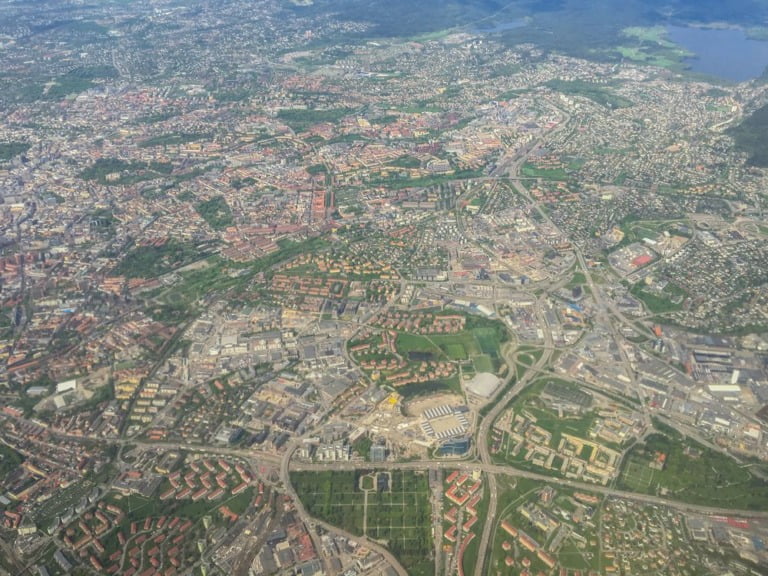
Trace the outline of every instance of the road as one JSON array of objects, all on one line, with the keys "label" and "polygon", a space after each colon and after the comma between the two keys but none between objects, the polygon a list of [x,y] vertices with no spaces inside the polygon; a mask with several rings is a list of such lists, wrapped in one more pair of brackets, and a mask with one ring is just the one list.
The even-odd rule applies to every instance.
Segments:
[{"label": "road", "polygon": [[433,517],[432,524],[434,545],[435,563],[435,576],[440,576],[443,568],[442,564],[443,556],[441,549],[443,537],[442,523],[443,519],[442,515],[443,475],[438,471],[435,479],[434,486],[430,483]]},{"label": "road", "polygon": [[[477,451],[480,462],[463,463],[426,461],[403,463],[387,463],[381,466],[387,469],[455,469],[480,470],[486,474],[489,503],[487,515],[479,545],[474,574],[484,574],[489,545],[494,532],[498,501],[498,489],[496,475],[500,474],[513,477],[531,479],[567,487],[641,502],[652,505],[664,505],[678,510],[706,514],[742,516],[768,518],[768,512],[741,511],[686,504],[654,496],[623,491],[608,487],[567,480],[493,464],[489,451],[488,441],[493,423],[513,398],[524,390],[550,361],[554,348],[551,332],[542,311],[547,293],[546,289],[538,298],[536,310],[540,326],[544,327],[545,344],[541,356],[510,389],[499,398],[494,399],[495,405],[481,421],[476,435]],[[594,300],[597,320],[608,330],[617,345],[623,366],[631,382],[635,381],[633,365],[622,343],[623,339],[619,331],[619,324],[627,322],[595,284],[583,253],[578,248],[574,247],[577,266],[585,276],[587,286]],[[518,177],[520,168],[530,154],[542,144],[545,137],[568,128],[570,116],[561,110],[564,119],[555,130],[541,136],[520,151],[502,159],[490,177],[494,179],[505,173],[516,190],[532,204],[536,206],[522,180]],[[371,468],[371,464],[352,462],[318,466],[297,464],[295,469],[318,470],[349,470],[361,468]],[[652,430],[651,416],[641,389],[635,385],[641,400],[646,430]],[[514,377],[514,364],[510,363],[510,372],[504,384],[503,391]],[[538,208],[543,219],[556,229],[555,225],[544,211]],[[464,228],[460,212],[457,217],[460,228]],[[448,569],[454,568],[453,561]],[[288,462],[284,461],[286,466],[286,478]]]},{"label": "road", "polygon": [[311,518],[304,508],[303,504],[296,493],[290,481],[289,464],[294,452],[298,449],[300,443],[295,440],[288,445],[280,464],[280,478],[288,496],[293,500],[297,513],[306,526],[316,551],[323,564],[324,571],[328,574],[329,568],[327,559],[323,556],[321,542],[317,532],[311,528]]},{"label": "road", "polygon": [[[146,450],[168,449],[173,450],[183,450],[188,452],[232,456],[239,457],[261,465],[279,466],[282,461],[282,456],[273,453],[263,452],[258,452],[251,448],[232,448],[224,446],[215,446],[168,441],[164,442],[149,442],[133,439],[67,434],[52,428],[46,428],[51,437],[60,440],[79,442],[102,442],[122,446],[133,446]],[[6,413],[1,413],[0,419],[12,420],[18,423],[39,426],[36,422],[20,417],[16,417]],[[49,442],[47,446],[52,450],[61,450]],[[18,446],[7,444],[11,448],[18,451],[22,450]],[[52,463],[54,467],[60,464]],[[42,457],[38,453],[35,457]],[[5,443],[1,438],[0,443]]]},{"label": "road", "polygon": [[320,525],[328,531],[340,534],[351,540],[364,542],[366,547],[381,555],[397,572],[399,576],[408,576],[408,573],[394,556],[385,548],[367,538],[354,535],[317,519],[313,519],[307,512],[290,481],[290,464],[292,455],[299,448],[299,442],[294,441],[285,452],[280,465],[280,477],[287,494],[293,501],[298,515],[306,524],[316,550],[324,566],[325,573],[330,573],[330,568],[327,564],[326,559],[323,555],[320,540],[315,530],[311,529],[312,524]]},{"label": "road", "polygon": [[[471,461],[467,462],[423,460],[407,462],[391,462],[375,464],[368,462],[340,462],[332,464],[298,464],[291,466],[291,470],[300,471],[357,470],[369,470],[373,468],[391,470],[426,470],[430,469],[449,470],[480,471],[490,475],[500,475],[516,478],[524,478],[565,487],[571,490],[580,490],[652,505],[658,505],[681,511],[707,515],[715,515],[761,519],[768,519],[768,511],[759,511],[712,507],[685,503],[651,495],[625,491],[604,486],[549,476],[505,466]],[[488,518],[492,518],[489,509]]]},{"label": "road", "polygon": [[[498,501],[497,475],[535,480],[565,487],[689,512],[768,519],[768,512],[736,510],[687,504],[655,496],[619,490],[609,487],[579,482],[494,464],[490,454],[488,441],[493,424],[512,399],[528,387],[549,363],[555,348],[543,311],[543,303],[554,286],[548,286],[538,298],[535,309],[545,340],[541,357],[515,382],[514,361],[509,362],[509,372],[499,397],[493,400],[494,406],[479,424],[476,436],[477,461],[469,462],[444,461],[384,462],[374,467],[392,470],[481,470],[486,476],[489,505],[480,541],[474,574],[485,574],[489,547],[495,530]],[[175,442],[144,442],[115,437],[96,439],[124,447],[129,444],[145,449],[185,450],[207,454],[237,456],[256,466],[267,464],[279,469],[279,476],[287,495],[293,500],[298,516],[306,523],[314,546],[328,573],[329,567],[317,532],[310,527],[314,524],[360,542],[383,557],[401,576],[407,576],[407,571],[387,549],[366,538],[351,534],[312,517],[308,514],[290,481],[290,471],[295,470],[312,470],[317,471],[370,469],[375,465],[367,462],[339,462],[331,464],[306,464],[292,461],[293,453],[301,446],[302,437],[294,438],[281,456],[248,449],[197,445]],[[615,341],[630,380],[635,381],[632,363],[621,343],[623,339],[618,330],[619,325],[628,322],[594,283],[584,256],[576,246],[574,252],[578,266],[584,274],[596,308],[596,321],[610,332]],[[522,150],[502,159],[492,174],[479,180],[509,180],[518,192],[536,206],[518,172],[530,154],[539,148],[547,137],[568,128],[570,117],[561,111],[564,119],[554,130],[540,136]],[[21,297],[26,294],[22,228],[23,218],[15,225],[20,255]],[[438,514],[434,521],[435,532],[436,575],[441,571],[439,546],[441,521]],[[635,387],[642,401],[647,431],[652,429],[650,416],[641,387]],[[83,441],[89,439],[51,431],[57,439]],[[355,335],[369,327],[372,316],[356,327]],[[394,298],[380,307],[376,312],[383,313],[398,301]],[[454,570],[459,557],[454,555],[447,568]],[[445,283],[427,282],[424,287],[443,287]],[[27,315],[19,318],[17,331],[22,330]],[[543,219],[557,229],[544,211],[539,210]],[[163,356],[153,367],[153,372],[165,361]],[[401,295],[409,282],[401,280]],[[10,549],[0,540],[0,552]],[[463,230],[463,217],[456,219]],[[62,464],[50,461],[52,468]],[[184,334],[185,325],[176,335]],[[351,363],[345,348],[344,357]],[[440,500],[436,497],[436,508]]]},{"label": "road", "polygon": [[[540,326],[544,327],[545,346],[538,361],[526,371],[522,378],[516,382],[501,398],[494,399],[495,405],[481,422],[476,435],[478,454],[488,478],[488,490],[490,497],[487,515],[479,545],[474,574],[483,574],[490,541],[494,530],[497,507],[498,488],[495,475],[491,468],[499,468],[493,466],[489,450],[489,437],[492,424],[513,398],[525,389],[539,372],[549,361],[554,349],[551,332],[542,311],[542,299],[546,297],[546,291],[539,296],[535,309]],[[496,172],[501,171],[514,178],[518,175],[520,167],[526,159],[543,141],[543,135],[533,142],[520,153],[507,160],[502,160],[496,168]],[[512,185],[532,203],[528,192],[519,179],[515,179]],[[516,377],[514,363],[509,368],[509,374],[504,384],[504,388]],[[549,134],[555,133],[565,128],[570,118],[567,115],[565,121]]]},{"label": "road", "polygon": [[[489,413],[481,421],[476,438],[479,456],[486,472],[492,465],[488,441],[492,424],[513,398],[528,386],[539,371],[549,360],[553,350],[551,344],[551,332],[545,328],[545,340],[548,344],[538,361],[499,399]],[[474,574],[484,574],[483,570],[488,547],[495,523],[498,488],[495,475],[491,471],[488,475],[488,487],[490,498],[487,516],[480,541]],[[510,372],[506,384],[515,376],[514,366],[510,366]]]}]

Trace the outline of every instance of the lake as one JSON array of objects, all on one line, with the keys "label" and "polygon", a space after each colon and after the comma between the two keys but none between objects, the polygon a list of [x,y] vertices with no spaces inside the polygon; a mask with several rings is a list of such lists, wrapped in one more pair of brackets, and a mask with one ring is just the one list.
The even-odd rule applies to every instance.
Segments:
[{"label": "lake", "polygon": [[669,39],[697,55],[685,61],[692,71],[709,75],[736,82],[743,82],[759,77],[768,65],[768,42],[749,39],[743,30],[735,28],[723,29],[711,29],[674,26],[668,26]]}]

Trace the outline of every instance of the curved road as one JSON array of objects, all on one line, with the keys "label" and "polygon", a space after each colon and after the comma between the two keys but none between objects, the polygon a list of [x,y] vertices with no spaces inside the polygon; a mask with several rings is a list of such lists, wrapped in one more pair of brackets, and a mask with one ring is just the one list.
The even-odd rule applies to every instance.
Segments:
[{"label": "curved road", "polygon": [[[290,481],[290,461],[293,454],[298,447],[298,443],[293,443],[286,451],[282,459],[280,467],[280,477],[287,493],[292,499],[300,517],[307,525],[308,530],[320,558],[324,565],[325,573],[330,573],[329,568],[323,555],[320,540],[316,532],[309,527],[311,522],[324,527],[327,531],[338,533],[352,540],[364,542],[366,547],[381,555],[396,571],[399,576],[408,576],[408,573],[395,557],[384,547],[363,536],[354,535],[310,516],[304,507]],[[328,470],[321,467],[320,470]]]}]

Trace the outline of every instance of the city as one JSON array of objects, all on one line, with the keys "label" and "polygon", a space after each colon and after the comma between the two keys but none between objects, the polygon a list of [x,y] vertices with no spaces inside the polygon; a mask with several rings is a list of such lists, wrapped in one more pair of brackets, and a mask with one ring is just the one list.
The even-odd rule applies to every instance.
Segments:
[{"label": "city", "polygon": [[465,25],[401,37],[380,35],[373,22],[300,3],[147,1],[0,7],[0,50],[3,60],[0,139],[0,574],[15,575],[421,575],[764,574],[768,569],[768,171],[743,136],[768,102],[765,78],[730,84],[655,60],[671,58],[669,42],[656,28],[625,29],[619,60],[589,59]]}]

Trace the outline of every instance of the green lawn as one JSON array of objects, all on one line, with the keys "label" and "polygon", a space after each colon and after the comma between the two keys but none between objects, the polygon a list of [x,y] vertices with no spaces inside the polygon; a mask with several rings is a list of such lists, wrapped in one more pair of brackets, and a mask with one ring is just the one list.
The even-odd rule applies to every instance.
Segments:
[{"label": "green lawn", "polygon": [[579,80],[570,81],[558,79],[547,81],[547,86],[561,93],[580,96],[587,98],[600,105],[610,108],[623,108],[630,107],[634,104],[628,99],[615,92],[605,85]]},{"label": "green lawn", "polygon": [[[618,483],[620,487],[649,494],[660,494],[670,498],[694,504],[764,511],[768,509],[768,482],[754,476],[745,468],[729,457],[681,436],[673,430],[665,429],[663,433],[650,435],[644,444],[638,444],[630,450],[624,461]],[[666,465],[663,471],[651,469],[648,464],[660,452],[666,454]]]},{"label": "green lawn", "polygon": [[630,291],[635,297],[642,301],[651,313],[658,314],[676,311],[682,309],[682,303],[677,301],[681,297],[679,292],[670,290],[666,292],[658,293],[651,293],[641,281],[632,287]]},{"label": "green lawn", "polygon": [[419,335],[407,333],[402,333],[397,335],[396,345],[398,352],[407,358],[409,353],[414,352],[420,353],[424,352],[433,354],[437,358],[443,355],[441,351],[426,337]]},{"label": "green lawn", "polygon": [[[455,334],[438,334],[422,335],[410,333],[398,333],[396,341],[397,353],[407,361],[418,362],[425,360],[435,360],[461,362],[467,362],[467,366],[470,371],[496,372],[501,364],[500,346],[506,339],[506,330],[501,323],[468,315],[465,330]],[[461,393],[458,375],[444,380],[406,385],[398,388],[398,392],[407,397],[419,396],[437,392],[448,391]]]},{"label": "green lawn", "polygon": [[[429,338],[438,346],[452,359],[463,360],[481,352],[471,333],[466,331],[456,334],[448,334],[434,335]],[[461,349],[462,355],[460,355],[459,346]]]},{"label": "green lawn", "polygon": [[497,332],[494,328],[476,328],[471,331],[483,354],[491,355],[495,357],[498,356],[500,344],[501,343]]},{"label": "green lawn", "polygon": [[427,382],[413,383],[397,387],[397,392],[407,399],[420,396],[424,396],[435,393],[450,393],[461,394],[461,391],[458,373],[450,378],[446,379]]},{"label": "green lawn", "polygon": [[578,271],[574,273],[574,274],[570,282],[565,286],[568,288],[574,288],[587,283],[587,278],[583,272]]},{"label": "green lawn", "polygon": [[563,181],[568,179],[568,175],[563,168],[549,169],[539,168],[530,163],[525,163],[520,170],[520,175],[524,177],[533,178],[540,178],[546,180],[550,180]]},{"label": "green lawn", "polygon": [[245,512],[249,505],[253,502],[255,493],[255,487],[251,486],[239,494],[231,497],[224,502],[231,511],[239,515]]},{"label": "green lawn", "polygon": [[141,521],[148,517],[152,517],[162,515],[167,507],[158,499],[148,499],[138,495],[123,496],[117,493],[112,493],[105,498],[106,502],[114,504],[118,506],[126,512],[126,522]]},{"label": "green lawn", "polygon": [[484,355],[479,355],[473,358],[473,362],[476,372],[495,372],[495,365],[493,360],[490,355],[482,354]]},{"label": "green lawn", "polygon": [[559,551],[558,558],[562,565],[573,570],[588,570],[592,567],[588,561],[584,557],[581,551],[577,547],[572,539],[568,538],[563,544]]},{"label": "green lawn", "polygon": [[[430,495],[427,475],[421,472],[393,470],[391,474],[391,491],[370,493],[368,497],[367,520],[367,535],[385,544],[409,570],[409,574],[428,576],[434,573],[432,555],[431,512]],[[291,474],[291,480],[300,498],[310,514],[350,532],[363,535],[364,494],[359,488],[359,477],[369,472],[329,471],[320,473],[312,472],[295,472]]]},{"label": "green lawn", "polygon": [[647,461],[644,462],[639,459],[630,458],[627,462],[622,472],[620,482],[631,490],[644,493],[647,493],[653,484],[654,476],[656,471],[650,468]]},{"label": "green lawn", "polygon": [[445,345],[445,351],[448,356],[453,360],[463,360],[467,358],[467,353],[465,348],[462,343],[453,343]]}]

